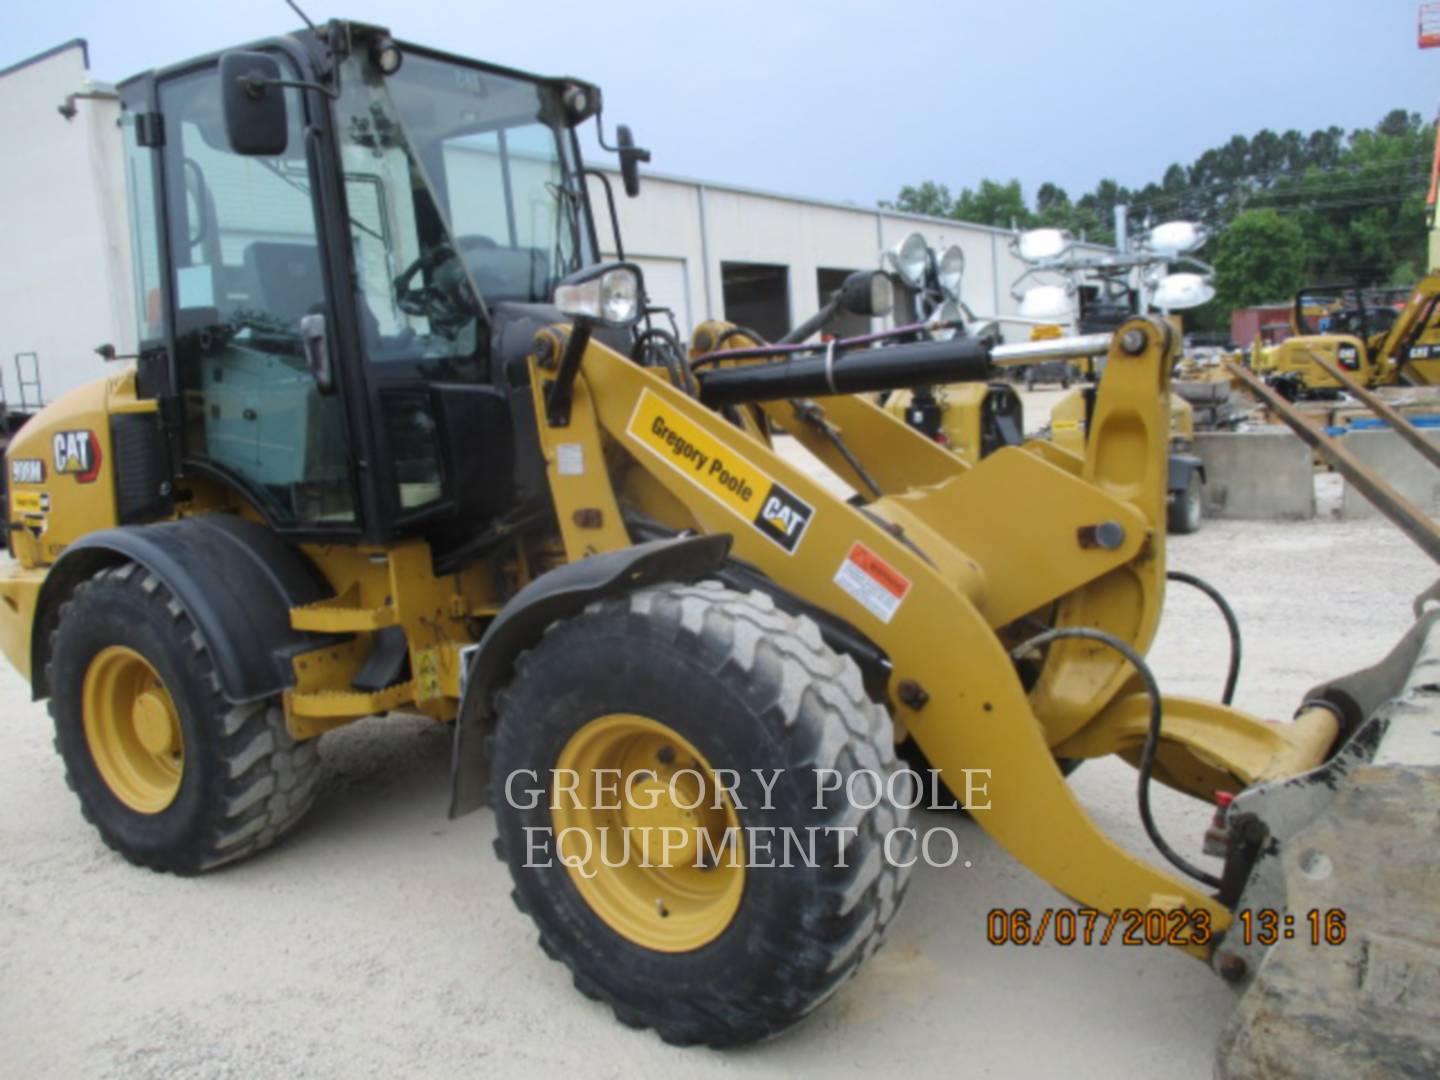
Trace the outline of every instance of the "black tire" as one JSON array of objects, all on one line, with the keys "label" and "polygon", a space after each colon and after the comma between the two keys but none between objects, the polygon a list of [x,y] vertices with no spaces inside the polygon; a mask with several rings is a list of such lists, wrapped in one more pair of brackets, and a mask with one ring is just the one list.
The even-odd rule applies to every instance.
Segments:
[{"label": "black tire", "polygon": [[[740,828],[854,828],[840,861],[827,833],[817,832],[815,865],[747,867],[739,906],[717,937],[685,953],[654,950],[615,931],[592,910],[560,863],[526,866],[527,828],[549,830],[552,819],[546,800],[529,810],[497,796],[497,853],[511,866],[516,904],[536,923],[545,953],[570,967],[578,990],[609,1005],[628,1026],[654,1028],[666,1042],[724,1047],[759,1040],[792,1026],[837,990],[878,946],[906,891],[914,833],[895,833],[888,860],[883,837],[906,825],[910,813],[882,798],[873,809],[859,809],[832,792],[817,800],[813,769],[834,769],[846,777],[867,769],[886,777],[897,769],[888,714],[866,696],[856,664],[825,646],[813,621],[786,615],[763,593],[742,594],[708,583],[660,586],[592,606],[583,615],[552,626],[540,644],[519,659],[514,680],[497,698],[497,726],[492,745],[492,790],[499,793],[515,770],[535,769],[544,779],[572,735],[593,718],[624,712],[653,718],[688,739],[713,768],[739,771]],[[768,808],[753,769],[782,769]]]},{"label": "black tire", "polygon": [[[172,594],[154,574],[129,563],[106,570],[78,587],[61,609],[52,640],[48,675],[57,749],[65,764],[68,783],[78,797],[84,817],[95,826],[104,842],[131,862],[158,871],[193,874],[247,857],[269,846],[296,825],[312,804],[320,765],[316,740],[297,743],[289,735],[281,706],[274,699],[235,707],[224,701],[207,644]],[[82,687],[91,664],[102,651],[115,645],[132,649],[148,662],[173,700],[184,742],[183,767],[174,801],[156,813],[140,813],[120,799],[100,773],[84,730]]]},{"label": "black tire", "polygon": [[1203,485],[1199,472],[1191,471],[1185,489],[1174,494],[1167,508],[1167,518],[1168,528],[1171,533],[1184,535],[1193,534],[1199,530],[1203,515]]}]

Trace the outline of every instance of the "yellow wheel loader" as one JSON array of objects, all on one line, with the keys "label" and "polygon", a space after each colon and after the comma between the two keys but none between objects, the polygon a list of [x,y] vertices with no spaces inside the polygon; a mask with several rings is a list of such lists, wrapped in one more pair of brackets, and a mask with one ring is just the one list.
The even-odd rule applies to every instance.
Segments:
[{"label": "yellow wheel loader", "polygon": [[[1191,535],[1200,529],[1203,518],[1203,495],[1206,478],[1203,460],[1194,453],[1195,428],[1193,406],[1172,389],[1168,403],[1170,453],[1167,462],[1167,496],[1166,525],[1170,534]],[[1089,422],[1088,414],[1094,403],[1094,391],[1084,386],[1066,395],[1051,410],[1048,437],[1058,445],[1083,457]]]},{"label": "yellow wheel loader", "polygon": [[[983,770],[986,805],[971,814],[996,842],[1075,903],[1069,918],[1185,951],[1240,986],[1325,966],[1325,998],[1261,994],[1243,1060],[1264,1064],[1303,1036],[1312,1045],[1398,1031],[1389,1060],[1434,1065],[1434,1038],[1411,1039],[1429,936],[1404,937],[1400,906],[1434,899],[1437,771],[1399,763],[1435,753],[1434,718],[1410,672],[1429,645],[1427,616],[1382,665],[1300,695],[1294,721],[1273,725],[1216,702],[1161,694],[1144,659],[1164,607],[1169,376],[1178,345],[1167,323],[1135,317],[1111,334],[1041,343],[1050,358],[1105,355],[1083,455],[1042,441],[1000,448],[972,466],[873,405],[875,391],[985,381],[1016,357],[973,336],[859,348],[772,346],[720,322],[696,327],[686,347],[646,326],[643,280],[633,264],[601,263],[575,128],[601,116],[599,90],[579,80],[541,78],[396,41],[379,27],[338,22],[136,77],[121,85],[141,336],[134,362],[42,411],[9,446],[11,563],[0,578],[0,647],[50,707],[70,784],[103,840],[133,863],[187,875],[257,853],[296,825],[314,795],[319,737],[344,723],[396,709],[456,722],[452,813],[493,805],[500,852],[545,950],[621,1019],[678,1043],[740,1045],[787,1029],[831,996],[879,945],[903,898],[918,845],[896,742],[911,739],[950,787]],[[1071,794],[1057,762],[1112,754],[1135,765],[1137,808],[1160,860],[1122,849]],[[1157,782],[1216,807],[1207,866],[1177,852],[1149,804]],[[1296,952],[1260,929],[1349,905],[1341,942]],[[845,502],[775,450],[776,426],[795,437],[859,493]],[[644,153],[621,128],[615,138],[628,191]],[[1335,1025],[1315,1036],[1317,1009]]]}]

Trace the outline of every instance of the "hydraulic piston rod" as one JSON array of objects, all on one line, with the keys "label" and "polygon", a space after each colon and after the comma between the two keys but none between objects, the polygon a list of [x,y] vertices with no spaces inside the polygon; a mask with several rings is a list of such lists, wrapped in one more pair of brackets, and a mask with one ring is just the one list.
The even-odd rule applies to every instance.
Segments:
[{"label": "hydraulic piston rod", "polygon": [[1052,360],[1084,358],[1107,354],[1113,336],[1107,332],[1087,335],[1049,339],[997,346],[991,350],[991,362],[998,367],[1010,367]]},{"label": "hydraulic piston rod", "polygon": [[1104,333],[988,347],[979,339],[964,337],[818,355],[780,361],[730,367],[700,373],[701,399],[710,407],[802,397],[817,397],[987,380],[995,375],[995,369],[1049,360],[1083,358],[1106,354],[1113,335]]}]

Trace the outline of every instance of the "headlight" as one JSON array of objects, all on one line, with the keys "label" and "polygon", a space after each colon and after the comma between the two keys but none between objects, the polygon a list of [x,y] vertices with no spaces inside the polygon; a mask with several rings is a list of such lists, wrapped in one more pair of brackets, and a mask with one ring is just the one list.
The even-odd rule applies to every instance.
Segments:
[{"label": "headlight", "polygon": [[897,244],[885,251],[883,258],[885,266],[894,272],[911,288],[918,289],[923,287],[927,263],[929,255],[928,246],[922,234],[916,232],[910,234]]},{"label": "headlight", "polygon": [[1164,311],[1184,310],[1202,305],[1214,298],[1215,290],[1210,280],[1202,275],[1191,273],[1173,273],[1162,278],[1151,297],[1152,305]]},{"label": "headlight", "polygon": [[936,268],[938,284],[945,295],[952,300],[959,301],[965,265],[964,251],[957,245],[951,245],[938,255]]},{"label": "headlight", "polygon": [[1073,317],[1073,307],[1069,293],[1064,286],[1050,285],[1043,285],[1030,288],[1023,295],[1020,305],[1020,313],[1022,317],[1057,322],[1067,322]]},{"label": "headlight", "polygon": [[585,319],[611,326],[630,326],[639,319],[643,290],[639,268],[629,264],[619,263],[587,268],[561,282],[555,288],[554,303],[561,313],[572,318]]},{"label": "headlight", "polygon": [[1037,263],[1055,260],[1065,254],[1071,247],[1073,239],[1067,230],[1053,228],[1044,228],[1026,231],[1018,237],[1017,252],[1020,259],[1029,263]]},{"label": "headlight", "polygon": [[1174,221],[1160,224],[1149,230],[1146,239],[1147,247],[1157,255],[1174,257],[1193,250],[1201,246],[1207,238],[1206,230],[1196,223],[1187,221]]}]

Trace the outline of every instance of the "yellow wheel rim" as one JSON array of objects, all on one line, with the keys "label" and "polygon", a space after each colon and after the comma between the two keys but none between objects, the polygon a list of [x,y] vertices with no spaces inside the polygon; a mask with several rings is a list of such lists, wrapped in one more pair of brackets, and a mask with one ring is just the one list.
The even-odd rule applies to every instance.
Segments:
[{"label": "yellow wheel rim", "polygon": [[99,773],[111,792],[130,809],[146,814],[159,813],[171,804],[179,791],[184,763],[184,745],[178,712],[169,693],[150,663],[136,651],[122,646],[110,646],[95,655],[86,673],[82,693],[83,725],[87,744]]},{"label": "yellow wheel rim", "polygon": [[551,807],[557,858],[565,863],[575,887],[599,918],[628,940],[652,950],[675,953],[697,949],[716,939],[729,925],[739,906],[745,880],[743,837],[729,792],[717,783],[713,768],[691,743],[664,724],[633,714],[611,714],[591,720],[568,740],[557,760]]}]

